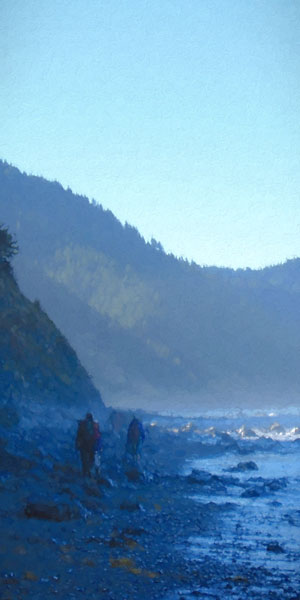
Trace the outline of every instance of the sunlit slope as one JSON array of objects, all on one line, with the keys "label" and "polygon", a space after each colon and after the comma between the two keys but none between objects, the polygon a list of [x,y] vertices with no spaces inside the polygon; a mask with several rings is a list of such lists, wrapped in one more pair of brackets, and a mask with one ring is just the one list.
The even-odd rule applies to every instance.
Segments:
[{"label": "sunlit slope", "polygon": [[97,384],[111,394],[118,391],[155,390],[202,392],[218,390],[229,396],[233,389],[280,393],[288,389],[296,393],[300,388],[299,352],[300,346],[300,269],[298,260],[260,271],[236,271],[211,267],[202,268],[165,254],[159,243],[146,244],[134,227],[124,226],[109,212],[57,184],[23,174],[2,162],[0,166],[1,195],[0,200],[1,218],[18,237],[21,252],[14,262],[20,286],[32,299],[39,298],[43,306],[70,341]]},{"label": "sunlit slope", "polygon": [[100,396],[79,361],[75,353],[65,338],[42,309],[38,301],[31,302],[21,293],[12,272],[0,263],[0,381],[1,403],[12,400],[16,402],[28,399],[44,402],[57,402],[59,407],[70,406],[90,401],[94,401],[102,406]]}]

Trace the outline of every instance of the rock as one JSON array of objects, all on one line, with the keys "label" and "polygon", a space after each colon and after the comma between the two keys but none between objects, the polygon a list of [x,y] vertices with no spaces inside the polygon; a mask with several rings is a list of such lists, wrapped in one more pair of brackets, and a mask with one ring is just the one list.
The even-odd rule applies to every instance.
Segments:
[{"label": "rock", "polygon": [[192,484],[195,483],[202,485],[207,483],[210,482],[212,476],[209,472],[202,470],[193,469],[191,473],[187,478],[187,482]]},{"label": "rock", "polygon": [[18,583],[19,581],[14,572],[10,572],[8,573],[3,573],[2,576],[2,582],[5,584],[9,585],[13,584],[14,585]]},{"label": "rock", "polygon": [[10,403],[6,402],[3,406],[0,407],[0,426],[5,428],[8,429],[12,428],[18,424],[19,422],[19,416],[16,408]]},{"label": "rock", "polygon": [[26,571],[24,574],[23,579],[29,581],[36,581],[38,580],[38,576],[32,571]]},{"label": "rock", "polygon": [[[93,497],[90,497],[85,499],[80,503],[89,513],[95,512],[97,512],[101,511],[101,507],[97,498]],[[84,516],[84,514],[81,515]]]},{"label": "rock", "polygon": [[14,455],[6,451],[2,446],[0,454],[0,469],[4,472],[9,472],[15,474],[19,476],[24,474],[26,472],[32,467],[33,463],[29,460],[21,456]]},{"label": "rock", "polygon": [[85,496],[85,489],[81,486],[79,484],[69,483],[67,485],[63,485],[61,488],[61,492],[68,495],[69,497],[82,500]]},{"label": "rock", "polygon": [[91,481],[89,483],[84,486],[85,493],[89,496],[94,497],[101,497],[101,493],[96,483],[95,483]]},{"label": "rock", "polygon": [[246,577],[242,575],[238,575],[231,577],[231,580],[236,583],[249,584],[249,579]]},{"label": "rock", "polygon": [[279,479],[272,479],[268,480],[261,477],[252,477],[248,479],[248,482],[255,482],[256,486],[258,484],[260,488],[264,488],[264,491],[277,491],[286,488],[287,484],[287,481],[285,477],[283,477]]},{"label": "rock", "polygon": [[81,562],[83,566],[95,567],[96,565],[95,561],[92,559],[88,557],[84,557]]},{"label": "rock", "polygon": [[134,511],[139,510],[141,509],[140,504],[136,502],[133,502],[127,501],[126,500],[121,503],[120,508],[121,510],[125,510],[133,512]]},{"label": "rock", "polygon": [[283,548],[279,544],[276,540],[275,542],[269,543],[267,546],[267,551],[275,553],[283,553],[285,552]]},{"label": "rock", "polygon": [[295,509],[295,510],[290,511],[290,513],[284,515],[284,517],[289,523],[290,524],[297,527],[300,527],[300,510]]},{"label": "rock", "polygon": [[209,485],[209,492],[218,492],[226,494],[227,493],[227,489],[224,483],[220,477],[216,475],[212,475],[208,472],[194,469],[190,475],[186,479],[187,482],[191,484],[196,484],[206,486],[206,490]]},{"label": "rock", "polygon": [[270,490],[273,491],[277,491],[284,488],[287,485],[285,480],[282,479],[278,480],[274,479],[269,482],[266,483],[266,487]]},{"label": "rock", "polygon": [[240,480],[238,477],[234,477],[229,475],[223,475],[219,477],[220,481],[226,486],[235,486],[240,487]]},{"label": "rock", "polygon": [[148,532],[143,528],[140,528],[128,527],[123,530],[123,534],[131,535],[135,536],[139,536],[144,534]]},{"label": "rock", "polygon": [[143,475],[138,469],[133,467],[126,470],[125,473],[128,480],[129,481],[135,483],[139,482],[139,481],[143,480]]},{"label": "rock", "polygon": [[221,504],[219,504],[212,501],[206,504],[202,504],[203,508],[211,512],[220,512],[224,510],[231,510],[235,509],[235,504],[230,502],[226,502]]},{"label": "rock", "polygon": [[98,484],[103,486],[109,489],[113,488],[114,487],[114,483],[113,482],[110,478],[104,477],[103,476],[98,478],[97,479]]},{"label": "rock", "polygon": [[254,487],[246,490],[241,494],[241,497],[246,498],[253,498],[261,496],[262,490],[261,488]]},{"label": "rock", "polygon": [[242,462],[238,463],[238,465],[229,469],[230,472],[242,472],[249,471],[258,470],[258,467],[254,461],[245,461],[247,462]]},{"label": "rock", "polygon": [[62,522],[60,521],[75,519],[80,517],[80,513],[78,508],[74,506],[70,506],[66,504],[58,505],[53,504],[55,503],[28,502],[25,507],[24,511],[26,516],[29,518],[33,518],[53,521]]}]

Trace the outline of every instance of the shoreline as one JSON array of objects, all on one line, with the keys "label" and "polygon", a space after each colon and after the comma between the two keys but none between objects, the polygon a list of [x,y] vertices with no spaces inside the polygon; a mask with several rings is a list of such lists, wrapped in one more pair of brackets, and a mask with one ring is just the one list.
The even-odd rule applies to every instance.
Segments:
[{"label": "shoreline", "polygon": [[[122,461],[114,455],[108,444],[101,479],[83,479],[74,453],[56,449],[53,455],[40,452],[47,444],[32,442],[25,456],[15,455],[2,447],[0,471],[1,512],[3,539],[7,542],[0,544],[2,600],[47,600],[52,598],[130,600],[152,599],[168,600],[198,597],[205,599],[230,598],[258,600],[264,598],[295,600],[298,592],[284,573],[277,573],[265,568],[226,562],[205,557],[193,558],[187,540],[195,536],[217,539],[222,535],[223,517],[236,509],[230,502],[220,504],[211,501],[196,503],[194,499],[202,485],[199,479],[179,474],[186,457],[197,450],[201,458],[202,444],[187,447],[184,439],[157,431],[144,445],[141,472],[126,478]],[[208,482],[211,494],[218,498],[218,487],[223,483],[212,476]],[[122,440],[119,440],[119,453],[122,453]]]}]

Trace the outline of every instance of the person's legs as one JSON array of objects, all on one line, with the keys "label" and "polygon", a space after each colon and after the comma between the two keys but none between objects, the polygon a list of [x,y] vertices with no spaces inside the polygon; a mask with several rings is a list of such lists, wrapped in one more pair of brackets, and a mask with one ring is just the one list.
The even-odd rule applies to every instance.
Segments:
[{"label": "person's legs", "polygon": [[82,449],[80,452],[81,454],[82,470],[83,476],[90,476],[90,470],[91,466],[90,463],[90,459],[89,452],[86,452],[88,451]]},{"label": "person's legs", "polygon": [[95,453],[94,450],[90,450],[88,453],[87,463],[88,465],[88,475],[90,476],[92,467],[93,469]]},{"label": "person's legs", "polygon": [[95,469],[96,475],[98,476],[100,475],[101,465],[101,457],[99,452],[98,451],[95,455],[94,459]]}]

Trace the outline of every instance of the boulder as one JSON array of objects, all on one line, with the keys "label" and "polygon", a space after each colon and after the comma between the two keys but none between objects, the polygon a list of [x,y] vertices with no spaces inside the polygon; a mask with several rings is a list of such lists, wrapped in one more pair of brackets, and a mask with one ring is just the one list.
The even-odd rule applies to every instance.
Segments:
[{"label": "boulder", "polygon": [[262,488],[254,487],[247,489],[241,494],[242,499],[243,498],[254,498],[258,497],[262,494],[263,490]]},{"label": "boulder", "polygon": [[276,540],[275,542],[272,542],[267,545],[267,551],[277,553],[284,553],[284,549],[279,544]]},{"label": "boulder", "polygon": [[28,502],[25,507],[24,511],[25,515],[29,518],[33,518],[45,520],[55,521],[59,522],[67,520],[75,519],[80,517],[80,513],[78,507],[65,504],[57,505],[51,502],[46,503],[40,502]]},{"label": "boulder", "polygon": [[194,484],[195,483],[202,485],[207,484],[211,481],[211,473],[207,472],[208,471],[193,469],[189,476],[187,478],[188,483]]},{"label": "boulder", "polygon": [[127,478],[129,482],[135,483],[139,482],[143,480],[143,475],[138,469],[133,467],[134,468],[128,468],[125,472]]},{"label": "boulder", "polygon": [[139,503],[125,500],[121,503],[120,508],[121,510],[125,510],[131,512],[138,510],[141,508]]},{"label": "boulder", "polygon": [[276,479],[269,481],[265,484],[267,488],[271,491],[277,491],[286,487],[287,484],[285,479],[283,478],[279,479]]},{"label": "boulder", "polygon": [[242,462],[238,463],[238,465],[229,469],[230,472],[242,472],[249,471],[258,470],[258,467],[254,461],[245,461],[247,462]]}]

